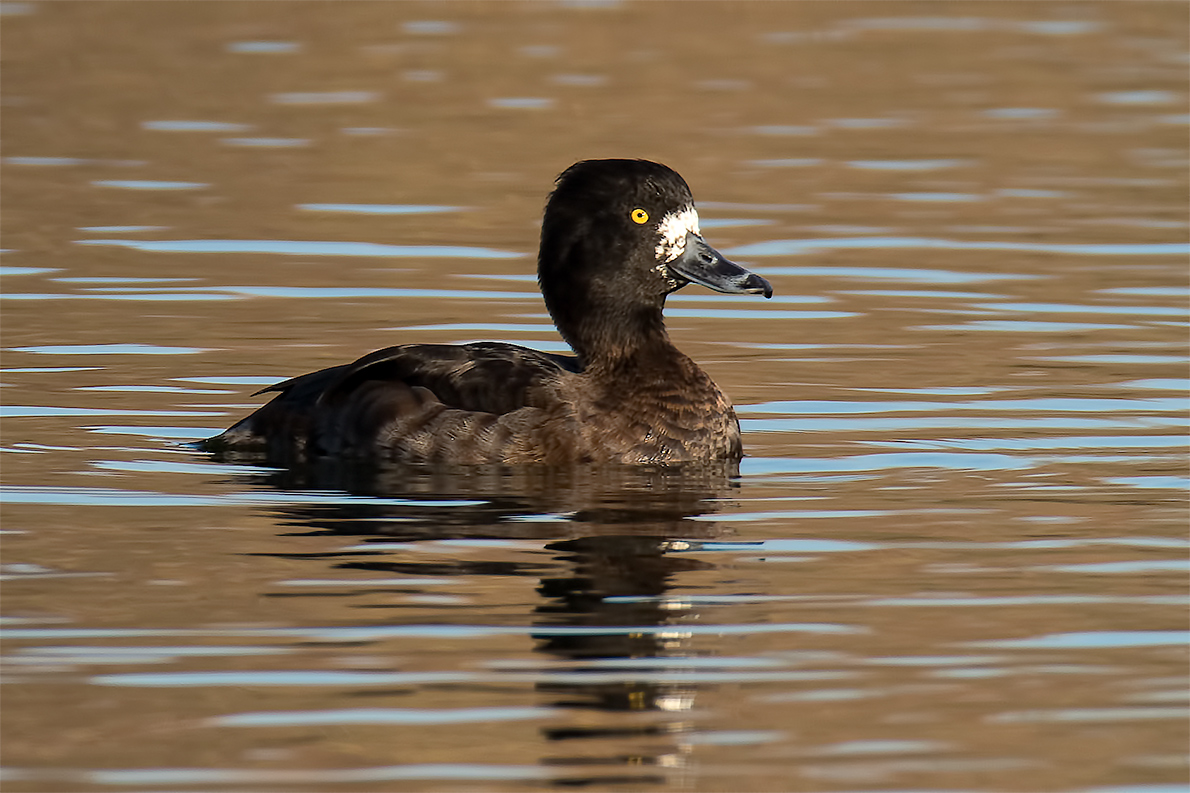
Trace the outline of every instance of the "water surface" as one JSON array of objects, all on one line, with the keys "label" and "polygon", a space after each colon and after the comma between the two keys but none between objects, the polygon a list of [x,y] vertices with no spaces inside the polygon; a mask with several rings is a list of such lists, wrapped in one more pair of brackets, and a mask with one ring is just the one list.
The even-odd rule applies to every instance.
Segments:
[{"label": "water surface", "polygon": [[[285,4],[24,2],[4,4],[3,240],[3,467],[4,789],[15,791],[645,790],[672,791],[1038,790],[1166,793],[1190,783],[1187,749],[1187,95],[1188,9],[1179,3],[651,3]],[[540,208],[558,171],[590,156],[642,156],[674,165],[693,186],[709,241],[772,280],[775,299],[730,298],[690,287],[670,299],[669,332],[736,402],[749,455],[737,471],[433,471],[323,464],[295,471],[217,461],[188,447],[260,405],[257,388],[391,344],[492,339],[563,351],[533,283]]]}]

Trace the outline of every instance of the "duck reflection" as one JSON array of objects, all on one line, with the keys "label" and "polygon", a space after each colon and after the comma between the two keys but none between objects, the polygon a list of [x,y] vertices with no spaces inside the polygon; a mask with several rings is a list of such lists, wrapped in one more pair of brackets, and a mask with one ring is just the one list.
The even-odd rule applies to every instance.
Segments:
[{"label": "duck reflection", "polygon": [[703,537],[715,534],[710,523],[687,519],[713,513],[738,487],[738,466],[734,461],[676,467],[608,466],[545,467],[531,466],[418,467],[320,461],[315,465],[282,468],[245,477],[256,485],[288,491],[340,491],[362,498],[349,503],[336,501],[284,504],[275,513],[289,524],[311,528],[320,533],[353,536],[383,535],[388,542],[397,539],[573,539],[584,536]]},{"label": "duck reflection", "polygon": [[[655,659],[686,655],[685,636],[678,625],[673,631],[612,631],[587,634],[538,634],[536,650],[562,660],[570,674],[564,683],[541,682],[537,687],[555,707],[587,709],[635,716],[616,720],[614,725],[569,726],[544,730],[545,738],[570,748],[570,753],[549,757],[546,762],[557,765],[618,765],[640,767],[675,765],[676,749],[663,739],[689,730],[679,714],[694,705],[695,686],[655,681],[661,670]],[[671,539],[660,533],[647,535],[592,535],[549,544],[570,569],[571,575],[543,579],[538,590],[546,601],[536,608],[537,624],[597,627],[638,626],[665,626],[673,617],[663,597],[676,574],[711,567],[695,558],[671,555],[669,551],[689,546],[689,541]],[[606,746],[609,741],[628,750],[610,756],[594,754],[585,746]],[[635,782],[665,782],[662,776],[633,778]],[[709,532],[714,533],[713,524],[701,523]],[[649,718],[649,713],[664,714],[663,718]],[[582,782],[609,782],[603,779]]]},{"label": "duck reflection", "polygon": [[[355,550],[324,555],[338,568],[406,575],[536,576],[540,601],[527,616],[537,652],[547,657],[535,688],[555,707],[605,713],[595,723],[543,728],[545,763],[554,766],[586,766],[572,784],[663,783],[662,767],[680,764],[677,736],[688,729],[681,714],[692,706],[697,687],[667,679],[665,658],[690,655],[682,625],[694,615],[688,610],[675,612],[666,596],[679,574],[712,569],[712,564],[679,552],[726,533],[715,521],[689,519],[714,513],[738,486],[736,464],[675,468],[520,468],[412,469],[408,467],[347,467],[340,463],[281,470],[254,477],[259,484],[289,490],[332,489],[367,497],[355,502],[287,504],[277,510],[283,522],[302,533],[362,537]],[[366,549],[367,544],[450,539],[547,540],[548,563],[456,559],[424,561]],[[590,766],[618,766],[632,775],[590,775]],[[656,775],[638,773],[647,766],[657,768]],[[677,612],[684,618],[669,630]]]}]

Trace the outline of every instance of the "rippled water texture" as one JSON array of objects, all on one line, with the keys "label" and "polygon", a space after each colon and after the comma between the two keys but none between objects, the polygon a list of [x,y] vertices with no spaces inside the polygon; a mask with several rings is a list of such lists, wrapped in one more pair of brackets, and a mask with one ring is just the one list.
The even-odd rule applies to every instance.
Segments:
[{"label": "rippled water texture", "polygon": [[[12,2],[3,3],[3,362],[4,790],[9,791],[761,791],[1184,791],[1187,780],[1187,75],[1190,7],[1181,2],[162,3]],[[688,288],[669,301],[670,333],[736,401],[749,454],[739,472],[355,470],[331,463],[299,472],[218,463],[186,446],[252,410],[256,388],[394,343],[498,339],[560,351],[532,276],[540,211],[553,177],[576,158],[637,155],[670,163],[692,183],[709,241],[773,281],[772,302]]]}]

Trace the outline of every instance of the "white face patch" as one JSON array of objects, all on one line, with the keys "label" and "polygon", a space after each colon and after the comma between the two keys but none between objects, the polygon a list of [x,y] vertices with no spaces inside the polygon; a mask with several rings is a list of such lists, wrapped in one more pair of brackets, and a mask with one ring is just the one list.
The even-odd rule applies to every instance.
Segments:
[{"label": "white face patch", "polygon": [[657,259],[664,264],[674,260],[684,252],[686,244],[686,240],[689,233],[700,234],[698,213],[691,205],[679,211],[672,212],[664,216],[658,224],[658,231],[660,240],[655,250]]}]

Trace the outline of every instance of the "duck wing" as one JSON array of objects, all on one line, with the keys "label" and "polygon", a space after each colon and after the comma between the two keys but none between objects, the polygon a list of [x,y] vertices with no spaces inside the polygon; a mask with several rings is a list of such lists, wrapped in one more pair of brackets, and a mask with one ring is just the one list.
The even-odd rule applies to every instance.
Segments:
[{"label": "duck wing", "polygon": [[316,454],[344,454],[412,461],[445,461],[467,463],[561,459],[575,454],[566,450],[566,438],[573,437],[573,413],[565,375],[581,371],[576,359],[504,343],[486,342],[461,345],[407,344],[376,351],[352,363],[296,377],[257,392],[279,392],[271,402],[207,444],[210,449],[255,449],[285,456]]},{"label": "duck wing", "polygon": [[576,373],[580,370],[575,357],[547,353],[515,345],[495,342],[478,342],[464,345],[415,344],[392,347],[374,352],[345,367],[336,368],[337,375],[324,389],[319,398],[319,405],[328,406],[347,398],[365,382],[376,381],[386,382],[399,381],[410,386],[428,389],[440,402],[452,408],[498,414],[509,413],[524,407],[546,407],[554,397],[554,380],[564,372]]}]

